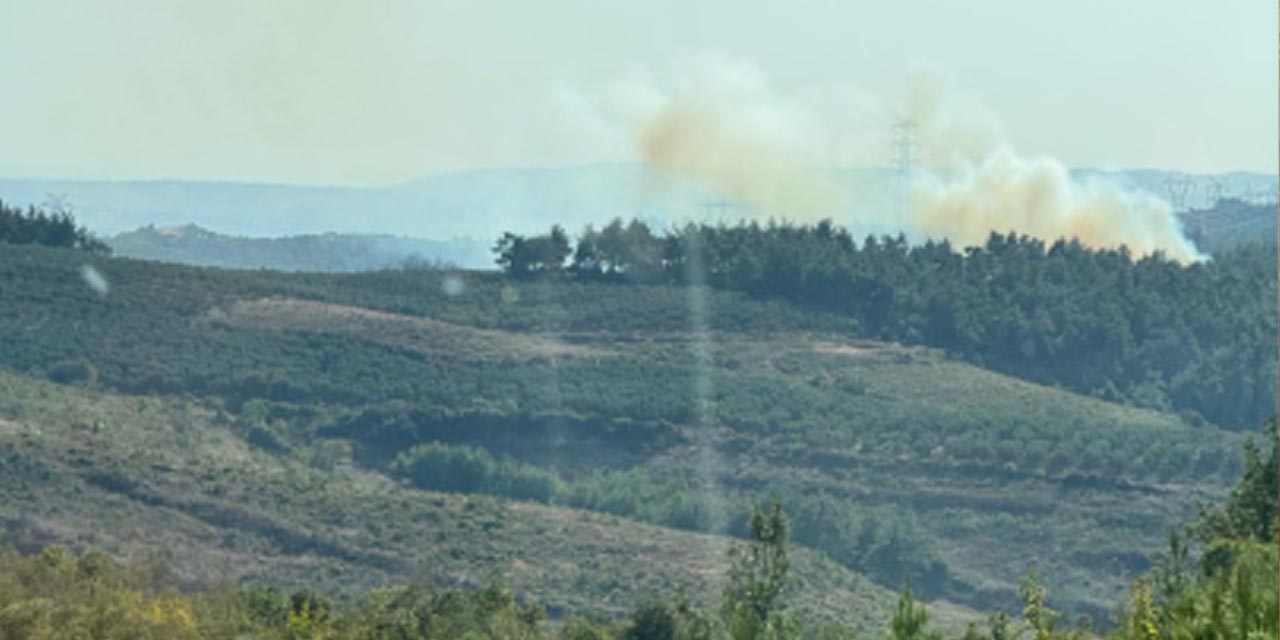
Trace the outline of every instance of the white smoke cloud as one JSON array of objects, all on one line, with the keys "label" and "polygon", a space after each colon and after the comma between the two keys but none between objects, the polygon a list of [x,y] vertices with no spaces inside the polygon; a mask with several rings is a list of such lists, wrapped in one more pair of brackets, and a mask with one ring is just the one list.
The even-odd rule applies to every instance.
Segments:
[{"label": "white smoke cloud", "polygon": [[1128,247],[1136,256],[1159,251],[1178,261],[1189,262],[1203,258],[1184,235],[1168,204],[1148,194],[1128,192],[1114,185],[1100,182],[1080,183],[1072,180],[1065,165],[1051,158],[1021,158],[1008,147],[1001,147],[980,161],[962,165],[943,178],[935,174],[919,178],[912,184],[910,224],[923,232],[966,245],[980,244],[992,231],[1012,231],[1049,241],[1061,238],[1076,238],[1087,245],[1102,248]]},{"label": "white smoke cloud", "polygon": [[1126,246],[1137,256],[1160,252],[1177,261],[1188,262],[1204,258],[1185,236],[1168,203],[1145,192],[1136,192],[1099,180],[1083,183],[1073,179],[1066,165],[1051,157],[1021,157],[1007,141],[996,119],[979,106],[955,97],[935,75],[918,75],[908,79],[909,89],[904,111],[914,125],[924,162],[912,177],[909,212],[905,222],[913,231],[966,245],[981,244],[990,233],[1014,231],[1050,242],[1062,238],[1075,238],[1089,246],[1104,248]]},{"label": "white smoke cloud", "polygon": [[[872,98],[850,86],[824,87],[790,97],[777,94],[760,71],[749,64],[708,57],[691,65],[684,76],[671,83],[634,82],[619,85],[594,100],[604,120],[616,122],[629,132],[638,157],[663,175],[689,180],[744,207],[748,214],[809,222],[830,217],[856,228],[899,228],[914,236],[945,237],[964,245],[982,242],[993,231],[1014,231],[1048,241],[1072,237],[1094,247],[1127,246],[1137,256],[1158,251],[1183,262],[1202,258],[1184,235],[1168,204],[1157,198],[1100,182],[1079,183],[1057,159],[1023,157],[1013,149],[995,118],[981,106],[953,93],[935,73],[909,76],[904,98],[893,101]],[[837,167],[882,166],[890,155],[890,124],[905,118],[913,124],[916,163],[912,175],[906,216],[899,218],[893,208],[839,182],[830,170]]]}]

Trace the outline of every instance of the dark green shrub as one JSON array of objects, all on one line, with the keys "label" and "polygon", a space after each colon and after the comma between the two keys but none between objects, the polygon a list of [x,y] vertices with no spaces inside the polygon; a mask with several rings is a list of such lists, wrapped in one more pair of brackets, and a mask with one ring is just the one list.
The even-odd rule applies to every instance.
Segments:
[{"label": "dark green shrub", "polygon": [[409,479],[416,487],[433,490],[466,493],[486,493],[542,502],[549,502],[561,488],[561,482],[555,473],[508,459],[496,459],[485,450],[464,446],[451,446],[436,442],[415,446],[398,456],[391,465],[391,471],[395,474]]},{"label": "dark green shrub", "polygon": [[49,380],[61,384],[68,384],[93,385],[97,380],[98,374],[96,368],[87,360],[82,357],[60,361],[50,366],[46,373]]}]

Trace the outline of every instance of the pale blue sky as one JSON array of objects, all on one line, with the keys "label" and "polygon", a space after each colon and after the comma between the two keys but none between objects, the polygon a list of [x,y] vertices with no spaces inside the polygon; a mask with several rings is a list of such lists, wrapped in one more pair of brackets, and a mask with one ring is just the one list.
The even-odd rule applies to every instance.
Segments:
[{"label": "pale blue sky", "polygon": [[421,2],[122,0],[4,0],[0,10],[0,175],[87,178],[179,178],[383,185],[431,172],[495,166],[539,166],[636,159],[627,136],[604,130],[581,108],[621,81],[667,86],[694,61],[712,55],[755,68],[778,100],[842,91],[892,103],[912,70],[930,69],[998,119],[1008,140],[1025,154],[1054,156],[1073,166],[1144,166],[1192,171],[1277,170],[1277,15],[1271,0],[973,0],[969,2],[821,0],[781,2],[654,0],[642,2],[481,0]]}]

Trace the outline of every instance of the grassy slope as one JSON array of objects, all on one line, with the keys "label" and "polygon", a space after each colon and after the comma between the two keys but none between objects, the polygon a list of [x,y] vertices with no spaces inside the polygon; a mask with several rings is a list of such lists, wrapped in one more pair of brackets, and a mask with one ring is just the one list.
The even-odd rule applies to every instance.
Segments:
[{"label": "grassy slope", "polygon": [[[329,417],[397,403],[489,411],[512,416],[510,430],[521,430],[531,412],[558,411],[591,428],[625,418],[628,426],[585,441],[554,428],[481,443],[572,476],[593,468],[637,465],[670,476],[674,470],[713,478],[722,491],[740,497],[826,493],[858,507],[902,514],[934,545],[957,579],[953,595],[984,606],[1009,603],[1017,580],[1032,564],[1044,575],[1059,605],[1096,612],[1114,602],[1128,579],[1146,566],[1146,552],[1160,547],[1166,528],[1184,519],[1196,499],[1219,496],[1238,471],[1237,437],[1213,429],[1191,429],[1170,416],[1125,408],[1008,378],[925,351],[849,341],[857,329],[844,320],[720,292],[655,287],[507,282],[493,275],[392,272],[334,276],[213,271],[113,259],[97,264],[113,288],[101,299],[80,282],[80,255],[18,248],[0,256],[0,295],[13,302],[0,309],[0,365],[39,374],[61,359],[87,355],[108,387],[194,394],[212,402],[250,395],[288,402],[286,436],[305,443]],[[307,331],[285,330],[277,316],[236,323],[237,301],[294,297],[399,314],[421,330],[420,316],[452,324],[443,354],[408,345],[405,331],[359,337],[349,323],[299,322]],[[528,359],[495,357],[493,346],[527,333],[581,347],[579,356]],[[506,547],[474,545],[461,552],[485,566]],[[505,337],[473,340],[458,326],[510,331]],[[460,278],[462,294],[450,295],[442,282]]]},{"label": "grassy slope", "polygon": [[[782,356],[787,348],[775,344],[767,348],[801,386],[819,388],[821,399],[805,388],[792,391],[797,398],[781,404],[834,412],[836,429],[794,428],[741,442],[723,462],[737,482],[769,487],[781,492],[820,491],[914,515],[919,526],[927,531],[956,578],[987,600],[1008,602],[1027,568],[1037,568],[1061,602],[1097,612],[1106,606],[1104,593],[1121,594],[1129,578],[1146,566],[1145,550],[1160,548],[1167,528],[1186,519],[1190,504],[1222,495],[1223,485],[1209,474],[1198,475],[1193,461],[1213,455],[1232,460],[1233,435],[1189,429],[1167,416],[1079,397],[947,360],[934,353],[891,348],[861,355]],[[1132,475],[1103,461],[1116,457],[1135,461]],[[749,349],[727,345],[725,349],[748,361],[753,357]],[[822,405],[832,396],[843,396],[829,410]],[[1160,462],[1148,471],[1137,471],[1148,460]]]},{"label": "grassy slope", "polygon": [[[642,595],[684,589],[697,597],[715,593],[723,576],[727,538],[675,531],[588,512],[491,498],[416,491],[353,468],[339,450],[284,458],[249,447],[212,411],[198,403],[171,398],[135,397],[71,388],[0,372],[0,515],[11,539],[21,543],[57,542],[108,550],[131,560],[165,559],[182,580],[204,582],[229,576],[352,594],[396,581],[421,580],[443,585],[477,583],[499,575],[521,594],[546,604],[552,613],[623,614]],[[795,604],[816,618],[838,618],[870,629],[882,627],[890,614],[895,595],[813,552],[797,549]],[[936,613],[952,623],[970,614],[942,603]]]}]

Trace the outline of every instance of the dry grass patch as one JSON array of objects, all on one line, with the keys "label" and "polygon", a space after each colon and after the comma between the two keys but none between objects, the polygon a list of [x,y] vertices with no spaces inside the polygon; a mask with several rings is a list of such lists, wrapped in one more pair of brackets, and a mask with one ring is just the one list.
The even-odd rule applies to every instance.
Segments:
[{"label": "dry grass patch", "polygon": [[266,298],[237,301],[227,308],[211,310],[208,317],[211,321],[228,326],[259,330],[312,332],[345,336],[427,356],[467,360],[520,362],[538,359],[576,357],[601,354],[600,350],[566,343],[553,336],[524,334],[463,326],[429,318],[390,313],[359,307],[287,298]]}]

